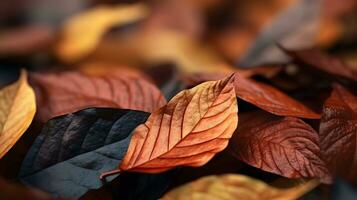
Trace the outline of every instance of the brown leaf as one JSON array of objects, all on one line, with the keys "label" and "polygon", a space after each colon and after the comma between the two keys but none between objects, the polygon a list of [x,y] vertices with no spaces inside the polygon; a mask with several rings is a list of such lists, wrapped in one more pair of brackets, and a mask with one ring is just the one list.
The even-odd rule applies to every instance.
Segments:
[{"label": "brown leaf", "polygon": [[12,199],[17,200],[23,199],[40,200],[49,200],[53,199],[47,194],[42,192],[42,191],[35,189],[27,188],[23,186],[17,184],[13,184],[4,180],[0,177],[0,199],[4,200],[8,200]]},{"label": "brown leaf", "polygon": [[270,186],[263,182],[243,175],[233,174],[224,174],[226,175],[214,176],[207,176],[179,187],[171,191],[164,195],[163,200],[183,200],[187,199],[202,200],[234,199],[255,200],[292,200],[297,199],[314,188],[319,184],[316,180],[312,180],[299,185],[284,189],[280,189]]},{"label": "brown leaf", "polygon": [[283,49],[286,53],[292,57],[296,62],[313,67],[326,73],[337,76],[349,79],[355,81],[357,81],[357,72],[347,65],[340,59],[336,57],[328,55],[318,50],[310,49],[294,51],[295,50],[289,50]]},{"label": "brown leaf", "polygon": [[315,177],[320,178],[325,182],[330,182],[329,173],[321,157],[320,149],[318,145],[318,133],[307,124],[301,120],[293,117],[287,117],[283,118],[274,116],[264,112],[254,112],[241,115],[241,123],[233,137],[229,146],[229,150],[237,158],[248,164],[266,171],[290,178]]},{"label": "brown leaf", "polygon": [[222,151],[228,144],[229,139],[236,128],[238,121],[238,112],[236,99],[233,85],[234,77],[232,76],[222,80],[207,82],[189,90],[185,90],[176,95],[168,104],[151,114],[146,123],[137,127],[133,134],[127,153],[119,167],[122,171],[126,170],[152,173],[164,171],[177,166],[200,166],[206,163],[218,152]]},{"label": "brown leaf", "polygon": [[333,174],[340,175],[357,184],[357,153],[356,149],[357,137],[357,97],[352,94],[340,85],[336,84],[330,97],[326,101],[324,105],[320,127],[320,146],[325,159],[330,170]]},{"label": "brown leaf", "polygon": [[24,133],[30,125],[32,121],[36,111],[36,107],[35,96],[33,89],[28,85],[27,78],[27,72],[22,70],[19,80],[13,84],[4,88],[0,92],[0,159],[4,156]]},{"label": "brown leaf", "polygon": [[288,116],[299,117],[303,118],[316,119],[320,118],[320,115],[316,113],[302,104],[283,93],[277,89],[273,87],[260,82],[258,82],[248,78],[245,78],[236,74],[235,84],[235,88],[237,97],[273,114],[281,116]]},{"label": "brown leaf", "polygon": [[152,84],[143,79],[123,73],[120,77],[116,75],[90,76],[79,72],[72,71],[60,73],[34,73],[30,75],[30,82],[35,89],[38,107],[42,107],[37,114],[42,121],[46,121],[51,118],[90,107],[108,107],[138,110],[152,112],[166,103],[165,99],[159,90]]}]

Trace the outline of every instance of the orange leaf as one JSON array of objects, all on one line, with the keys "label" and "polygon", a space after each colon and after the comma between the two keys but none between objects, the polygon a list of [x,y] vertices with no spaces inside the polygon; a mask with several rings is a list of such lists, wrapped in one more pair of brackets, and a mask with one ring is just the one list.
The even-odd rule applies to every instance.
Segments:
[{"label": "orange leaf", "polygon": [[117,74],[104,76],[91,76],[79,72],[71,71],[60,73],[42,73],[44,74],[35,73],[30,75],[30,83],[35,89],[38,107],[41,107],[38,113],[39,117],[42,121],[46,121],[51,118],[90,107],[108,107],[139,110],[151,112],[164,105],[166,101],[160,91],[152,84],[144,79],[130,73],[126,74],[124,70],[120,77]]},{"label": "orange leaf", "polygon": [[228,142],[237,126],[238,118],[238,111],[233,82],[235,78],[232,76],[223,80],[206,82],[192,89],[183,91],[174,97],[169,103],[152,114],[145,123],[137,127],[133,134],[128,151],[119,168],[124,170],[155,173],[164,171],[177,166],[200,166],[206,163],[218,152],[222,151],[228,144]]},{"label": "orange leaf", "polygon": [[283,93],[277,89],[271,86],[255,81],[251,79],[236,75],[235,88],[237,97],[273,114],[281,116],[288,116],[299,117],[303,118],[316,119],[320,118],[320,115],[316,113],[302,104]]}]

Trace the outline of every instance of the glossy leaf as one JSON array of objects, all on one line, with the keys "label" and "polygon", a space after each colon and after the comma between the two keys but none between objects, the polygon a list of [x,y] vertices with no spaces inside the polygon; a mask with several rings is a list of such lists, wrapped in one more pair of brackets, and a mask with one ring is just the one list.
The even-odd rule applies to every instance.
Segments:
[{"label": "glossy leaf", "polygon": [[356,148],[357,136],[357,97],[341,86],[336,84],[330,97],[326,101],[323,108],[323,112],[319,131],[321,140],[320,141],[320,146],[328,166],[332,173],[336,175],[340,175],[357,184],[357,173],[356,169],[357,165],[357,152]]},{"label": "glossy leaf", "polygon": [[259,82],[253,80],[248,78],[245,78],[236,74],[235,85],[235,90],[238,98],[242,99],[264,110],[276,115],[283,116],[288,116],[299,117],[303,118],[316,119],[320,118],[320,115],[316,113],[302,104],[287,95],[275,88],[269,85]]},{"label": "glossy leaf", "polygon": [[19,80],[13,84],[4,88],[0,92],[0,158],[2,158],[11,148],[24,133],[30,125],[32,121],[36,111],[36,105],[34,92],[32,88],[28,85],[27,78],[27,72],[22,70]]},{"label": "glossy leaf", "polygon": [[296,62],[310,66],[323,71],[329,74],[334,75],[341,77],[342,77],[355,81],[357,81],[357,72],[347,65],[340,59],[337,57],[332,56],[325,54],[322,52],[318,50],[310,49],[306,49],[304,50],[299,50],[295,51],[291,50],[285,50]]},{"label": "glossy leaf", "polygon": [[207,82],[189,90],[185,90],[176,95],[167,105],[152,113],[146,123],[139,126],[135,129],[128,151],[119,168],[123,171],[127,170],[131,171],[146,172],[154,173],[164,171],[179,166],[200,166],[206,163],[218,152],[223,150],[227,145],[229,140],[237,125],[238,120],[237,111],[237,104],[233,85],[234,77],[232,76],[222,80]]},{"label": "glossy leaf", "polygon": [[69,19],[64,25],[62,32],[62,37],[56,48],[56,53],[58,57],[65,61],[71,62],[82,58],[95,49],[101,38],[110,28],[142,19],[148,15],[148,8],[142,4],[135,4],[133,5],[104,6],[104,5],[93,8]]},{"label": "glossy leaf", "polygon": [[285,189],[280,189],[270,186],[263,182],[243,175],[233,174],[226,174],[219,176],[207,176],[174,189],[166,194],[162,199],[165,200],[182,200],[186,199],[199,200],[233,199],[256,200],[292,200],[297,199],[317,186],[318,182],[314,180],[295,186]]},{"label": "glossy leaf", "polygon": [[318,143],[318,133],[307,124],[301,120],[293,117],[280,118],[263,112],[253,112],[241,116],[241,123],[233,137],[229,146],[230,152],[236,157],[246,163],[260,169],[290,178],[316,177],[322,179],[323,182],[330,182],[330,176],[322,157]]},{"label": "glossy leaf", "polygon": [[42,121],[46,121],[51,118],[90,107],[107,107],[129,109],[151,112],[164,105],[167,102],[157,87],[149,82],[136,76],[123,72],[120,76],[116,75],[94,76],[87,75],[79,72],[71,71],[72,72],[52,73],[33,73],[30,77],[30,84],[34,87],[36,94],[38,107],[41,107],[38,113],[39,117]]},{"label": "glossy leaf", "polygon": [[126,151],[130,141],[131,133],[136,127],[147,119],[148,113],[134,111],[100,108],[91,108],[56,118],[47,122],[41,133],[37,138],[24,159],[19,175],[20,180],[24,183],[38,188],[52,194],[64,197],[78,197],[85,193],[88,189],[95,189],[101,187],[102,183],[99,178],[100,173],[115,168],[122,159]]}]

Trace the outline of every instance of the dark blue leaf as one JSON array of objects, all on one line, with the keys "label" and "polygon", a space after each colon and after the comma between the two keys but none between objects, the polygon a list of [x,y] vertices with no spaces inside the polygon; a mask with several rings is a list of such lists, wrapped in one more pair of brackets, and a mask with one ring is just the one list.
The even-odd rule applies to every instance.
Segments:
[{"label": "dark blue leaf", "polygon": [[65,197],[79,197],[90,189],[97,189],[103,185],[99,178],[100,173],[111,170],[116,169],[126,152],[130,141],[132,131],[140,124],[146,121],[149,114],[144,112],[114,109],[104,108],[90,108],[71,114],[55,118],[47,122],[41,133],[37,138],[27,154],[22,164],[19,175],[20,180],[24,183],[41,189],[56,196]]}]

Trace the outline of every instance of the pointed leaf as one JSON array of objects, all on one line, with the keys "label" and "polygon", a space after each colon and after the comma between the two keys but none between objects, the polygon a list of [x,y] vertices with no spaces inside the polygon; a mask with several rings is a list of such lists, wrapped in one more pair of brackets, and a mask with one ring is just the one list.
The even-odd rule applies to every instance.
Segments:
[{"label": "pointed leaf", "polygon": [[126,151],[130,141],[131,133],[139,124],[144,122],[148,116],[148,113],[134,111],[100,108],[91,108],[56,118],[47,122],[41,133],[37,138],[24,159],[19,176],[23,183],[39,188],[44,191],[60,196],[67,197],[78,197],[85,193],[88,189],[95,189],[103,185],[99,178],[100,173],[115,168],[122,159]]},{"label": "pointed leaf", "polygon": [[340,175],[357,184],[357,173],[356,169],[357,165],[357,152],[356,148],[357,138],[357,97],[341,86],[336,84],[330,97],[326,101],[323,108],[323,112],[319,132],[321,140],[320,141],[320,146],[325,159],[329,168],[333,174]]},{"label": "pointed leaf", "polygon": [[226,174],[219,176],[207,176],[174,189],[166,194],[162,199],[167,200],[194,199],[194,200],[221,199],[233,199],[256,200],[293,200],[298,198],[314,188],[318,185],[318,182],[314,180],[295,186],[285,189],[280,189],[272,187],[259,180],[254,179],[243,175],[231,174]]},{"label": "pointed leaf", "polygon": [[313,119],[317,119],[321,116],[302,104],[275,88],[266,84],[259,82],[253,80],[248,78],[245,78],[236,74],[235,84],[235,88],[237,97],[273,114],[281,116],[288,116],[306,118]]},{"label": "pointed leaf", "polygon": [[321,178],[325,183],[330,181],[329,173],[322,158],[318,142],[318,133],[307,124],[301,120],[293,117],[288,117],[282,118],[271,115],[267,113],[257,112],[241,115],[241,123],[233,137],[229,146],[230,152],[236,157],[246,163],[260,169],[290,178],[314,177]]},{"label": "pointed leaf", "polygon": [[27,72],[22,70],[19,80],[15,83],[0,90],[0,159],[6,154],[22,135],[27,129],[30,125],[32,121],[36,111],[36,105],[34,92],[32,88],[28,85],[27,78]]},{"label": "pointed leaf", "polygon": [[223,150],[227,145],[229,140],[237,125],[238,120],[236,99],[233,85],[234,77],[232,76],[222,80],[207,82],[189,90],[182,91],[172,99],[169,103],[152,114],[146,122],[135,129],[128,151],[120,166],[120,170],[126,170],[144,172],[161,172],[181,165],[190,166],[200,166],[206,163],[218,152]]},{"label": "pointed leaf", "polygon": [[317,69],[332,75],[334,75],[346,78],[355,81],[357,81],[357,72],[355,71],[340,59],[336,57],[325,54],[319,50],[309,49],[295,51],[293,50],[288,50],[284,49],[285,52],[293,58],[296,62],[313,67]]},{"label": "pointed leaf", "polygon": [[151,112],[164,105],[167,102],[157,87],[149,82],[136,76],[124,73],[120,75],[93,76],[87,75],[79,72],[71,71],[72,72],[55,73],[31,74],[30,79],[30,84],[34,87],[36,94],[38,107],[41,107],[38,114],[39,118],[44,122],[51,118],[90,107],[108,107],[130,109]]},{"label": "pointed leaf", "polygon": [[56,48],[56,53],[59,58],[65,61],[70,62],[80,59],[87,55],[95,49],[101,38],[110,28],[142,19],[148,15],[148,8],[142,4],[135,4],[133,5],[103,6],[98,6],[71,18],[65,23],[62,32],[62,36]]}]

